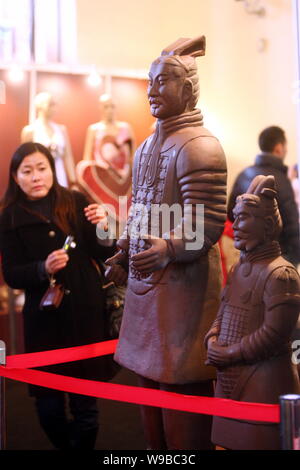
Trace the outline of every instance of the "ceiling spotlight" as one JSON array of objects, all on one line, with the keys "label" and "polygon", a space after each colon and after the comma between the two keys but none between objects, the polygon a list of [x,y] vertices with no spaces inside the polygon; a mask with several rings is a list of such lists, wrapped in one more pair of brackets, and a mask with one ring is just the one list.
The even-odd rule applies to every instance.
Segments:
[{"label": "ceiling spotlight", "polygon": [[97,68],[93,68],[89,75],[87,79],[88,84],[93,87],[97,87],[102,83],[102,79],[96,69]]},{"label": "ceiling spotlight", "polygon": [[21,67],[17,65],[12,65],[8,72],[8,76],[11,82],[18,83],[23,81],[24,79],[24,71]]}]

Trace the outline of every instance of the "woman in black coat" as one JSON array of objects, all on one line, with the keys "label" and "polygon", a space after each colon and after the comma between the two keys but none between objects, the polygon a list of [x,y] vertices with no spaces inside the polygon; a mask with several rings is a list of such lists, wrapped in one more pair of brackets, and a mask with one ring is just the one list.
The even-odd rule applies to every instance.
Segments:
[{"label": "woman in black coat", "polygon": [[[105,337],[104,313],[105,299],[98,270],[94,263],[99,263],[112,255],[113,248],[100,245],[97,239],[95,228],[86,218],[84,208],[89,204],[81,193],[67,190],[59,185],[56,179],[54,161],[48,150],[38,143],[27,143],[20,146],[12,157],[8,187],[2,203],[2,209],[0,231],[0,248],[2,256],[2,267],[5,280],[10,287],[25,290],[24,319],[25,347],[27,352],[31,352],[76,346],[102,341]],[[56,448],[93,448],[98,430],[98,412],[96,398],[79,395],[68,394],[70,409],[74,419],[70,426],[67,420],[65,410],[65,393],[44,388],[31,386],[30,390],[36,399],[36,405],[41,425]],[[82,361],[43,368],[49,371],[80,378],[104,380],[109,377],[109,361],[105,358],[96,358]],[[40,302],[49,285],[49,279],[52,276],[65,287],[65,292],[62,302],[55,311],[44,311],[40,309]],[[76,247],[67,253],[62,248],[67,235],[74,235]]]}]

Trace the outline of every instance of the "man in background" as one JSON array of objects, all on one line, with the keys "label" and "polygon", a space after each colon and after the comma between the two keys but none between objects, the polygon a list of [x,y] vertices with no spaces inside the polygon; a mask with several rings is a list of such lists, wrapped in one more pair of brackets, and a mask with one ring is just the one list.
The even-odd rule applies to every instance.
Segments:
[{"label": "man in background", "polygon": [[299,224],[299,218],[293,190],[287,174],[288,169],[284,162],[287,152],[287,140],[284,132],[280,127],[272,126],[265,129],[260,133],[258,141],[261,152],[256,158],[253,166],[248,167],[240,173],[235,181],[229,198],[228,207],[228,218],[233,222],[233,209],[237,196],[245,193],[253,178],[258,175],[273,175],[275,179],[277,191],[277,199],[280,213],[282,217],[283,227],[279,240],[280,245],[283,257],[296,266],[300,263]]}]

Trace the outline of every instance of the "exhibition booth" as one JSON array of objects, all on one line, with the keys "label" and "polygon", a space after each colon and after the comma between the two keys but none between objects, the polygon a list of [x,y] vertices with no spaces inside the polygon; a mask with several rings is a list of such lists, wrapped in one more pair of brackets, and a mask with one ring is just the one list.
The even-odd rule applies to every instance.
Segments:
[{"label": "exhibition booth", "polygon": [[[143,450],[287,449],[299,449],[300,422],[295,424],[293,410],[300,405],[297,347],[291,349],[290,340],[298,344],[299,260],[284,253],[279,231],[283,206],[296,211],[299,155],[300,6],[297,0],[283,2],[240,0],[187,0],[140,2],[62,0],[55,2],[40,0],[0,0],[0,196],[8,216],[2,220],[0,294],[0,450],[80,449]],[[251,166],[259,153],[278,156],[293,173],[283,170],[293,202],[280,203],[280,186],[271,171],[254,173],[235,199],[234,220],[227,212],[226,200],[242,171]],[[51,174],[44,186],[30,188],[22,181],[24,160],[32,171],[40,171],[42,161]],[[68,395],[69,412],[76,417],[72,425],[64,421],[59,430],[49,413],[51,406],[65,410],[63,392]],[[261,131],[269,128],[283,134],[271,149],[261,147]],[[163,210],[154,223],[153,206],[183,209],[178,219],[175,209],[166,230]],[[145,213],[157,231],[145,238],[140,227]],[[97,310],[108,313],[117,331],[107,330],[107,319],[99,321]],[[283,214],[283,229],[299,232],[299,206],[294,229]],[[74,425],[82,407],[87,406],[88,420]],[[246,212],[256,230],[242,225]],[[186,241],[199,242],[201,246],[188,249]],[[248,240],[233,232],[249,230]],[[294,394],[277,402],[273,395]],[[13,154],[22,143],[23,157]],[[99,377],[95,369],[97,359],[102,368]],[[99,278],[102,290],[93,295]],[[21,160],[10,172],[11,160]],[[288,311],[289,321],[279,321]],[[15,229],[15,213],[21,217]],[[56,291],[64,284],[60,298]],[[97,418],[100,405],[100,432]],[[42,145],[32,150],[32,142]],[[197,223],[203,221],[199,235]],[[61,319],[52,320],[60,311]],[[68,223],[61,222],[62,212]]]}]

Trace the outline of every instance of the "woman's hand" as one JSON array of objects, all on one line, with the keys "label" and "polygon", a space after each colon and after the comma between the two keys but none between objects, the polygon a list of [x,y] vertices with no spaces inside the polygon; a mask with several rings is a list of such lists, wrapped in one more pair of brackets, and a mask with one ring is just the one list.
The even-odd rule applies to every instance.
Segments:
[{"label": "woman's hand", "polygon": [[49,254],[45,262],[45,268],[48,274],[54,274],[62,269],[67,265],[69,258],[65,251],[62,249],[58,250],[56,250]]},{"label": "woman's hand", "polygon": [[84,208],[85,215],[88,221],[96,225],[100,223],[105,232],[106,231],[108,230],[107,211],[105,211],[104,206],[94,203],[96,204],[91,204],[88,206]]}]

